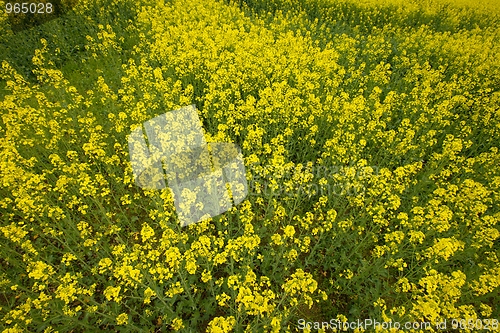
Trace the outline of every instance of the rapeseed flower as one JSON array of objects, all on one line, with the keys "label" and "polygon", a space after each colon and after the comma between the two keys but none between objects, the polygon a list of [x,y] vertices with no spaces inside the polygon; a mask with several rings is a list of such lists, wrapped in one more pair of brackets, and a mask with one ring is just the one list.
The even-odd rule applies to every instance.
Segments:
[{"label": "rapeseed flower", "polygon": [[[439,321],[447,318],[498,319],[499,258],[497,253],[500,173],[498,96],[498,18],[494,9],[469,0],[451,3],[442,0],[408,5],[399,0],[323,2],[318,0],[229,2],[213,1],[156,2],[103,0],[98,3],[81,0],[73,12],[22,34],[31,41],[19,49],[18,39],[8,27],[8,15],[0,15],[2,38],[0,149],[0,227],[2,268],[0,291],[16,300],[0,308],[0,321],[6,331],[32,331],[51,322],[65,323],[63,327],[48,326],[46,330],[81,330],[79,316],[90,326],[104,328],[122,324],[125,331],[141,327],[152,331],[165,324],[173,330],[242,331],[292,331],[305,307],[318,318],[327,315],[347,324],[363,313],[379,321]],[[187,214],[208,208],[198,203],[201,188],[175,193],[136,188],[125,136],[157,115],[196,103],[207,142],[237,142],[243,149],[250,196],[223,214],[180,230],[173,197],[182,195]],[[177,120],[174,133],[160,138],[166,142],[190,125]],[[211,309],[199,318],[191,314],[199,308]],[[188,167],[188,160],[160,161]],[[79,39],[65,25],[84,31]],[[230,185],[233,196],[245,189]],[[100,7],[109,9],[117,15],[104,15]],[[185,148],[181,143],[171,148],[179,153]],[[197,140],[191,132],[184,145]],[[41,41],[36,34],[49,31]]]}]

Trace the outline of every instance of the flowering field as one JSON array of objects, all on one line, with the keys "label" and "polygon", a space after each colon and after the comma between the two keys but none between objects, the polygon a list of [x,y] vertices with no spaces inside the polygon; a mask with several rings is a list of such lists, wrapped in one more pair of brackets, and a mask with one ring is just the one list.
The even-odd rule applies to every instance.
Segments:
[{"label": "flowering field", "polygon": [[[0,19],[0,323],[3,332],[171,332],[275,332],[304,330],[332,332],[358,320],[376,320],[380,325],[356,327],[355,331],[447,332],[456,329],[499,331],[500,307],[500,9],[494,2],[461,1],[454,5],[440,0],[400,1],[243,0],[237,1],[194,0],[184,1],[80,0],[71,11],[39,26],[13,32],[6,13]],[[126,138],[133,130],[152,117],[195,103],[208,142],[230,142],[241,146],[250,193],[244,201],[224,214],[181,228],[170,190],[143,190],[135,185]],[[447,320],[446,330],[435,327]]]}]

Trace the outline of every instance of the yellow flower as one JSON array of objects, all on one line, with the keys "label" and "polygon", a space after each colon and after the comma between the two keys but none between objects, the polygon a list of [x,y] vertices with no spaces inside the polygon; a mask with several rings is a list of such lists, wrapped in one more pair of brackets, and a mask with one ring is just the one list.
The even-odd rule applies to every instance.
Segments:
[{"label": "yellow flower", "polygon": [[24,230],[24,226],[19,226],[14,223],[9,224],[11,225],[0,227],[0,231],[2,231],[5,237],[10,239],[14,242],[20,242],[22,238],[24,238],[28,232]]},{"label": "yellow flower", "polygon": [[181,286],[180,282],[177,282],[171,286],[165,293],[166,296],[168,297],[172,297],[178,294],[180,294],[185,291],[184,290]]},{"label": "yellow flower", "polygon": [[129,320],[128,314],[124,313],[122,313],[116,317],[117,326],[118,325],[124,325],[128,323],[128,318]]},{"label": "yellow flower", "polygon": [[207,282],[211,280],[212,278],[212,277],[211,273],[205,270],[204,271],[202,274],[201,280],[206,283]]},{"label": "yellow flower", "polygon": [[113,300],[113,297],[118,303],[121,299],[121,297],[119,295],[119,294],[121,290],[121,286],[113,287],[114,286],[109,286],[104,290],[104,294],[108,301],[109,299],[109,301]]},{"label": "yellow flower", "polygon": [[286,293],[292,296],[295,295],[302,295],[304,298],[306,303],[311,307],[313,302],[310,294],[314,293],[317,289],[317,283],[314,279],[310,273],[305,272],[301,269],[297,269],[295,273],[288,279],[282,287]]},{"label": "yellow flower", "polygon": [[295,249],[291,249],[285,257],[287,257],[289,261],[294,261],[298,256],[298,254],[296,250]]},{"label": "yellow flower", "polygon": [[286,228],[285,226],[284,232],[285,236],[290,238],[294,236],[295,232],[295,228],[293,226],[289,225]]},{"label": "yellow flower", "polygon": [[218,302],[219,306],[226,306],[227,302],[227,301],[231,299],[232,298],[225,293],[223,293],[221,294],[216,296],[216,301]]},{"label": "yellow flower", "polygon": [[38,261],[30,265],[29,272],[28,276],[35,279],[36,280],[40,280],[44,281],[48,279],[53,273],[54,275],[54,269],[49,265],[41,261]]},{"label": "yellow flower", "polygon": [[99,266],[99,273],[102,274],[112,265],[112,260],[109,258],[104,258],[100,260],[98,264]]},{"label": "yellow flower", "polygon": [[70,253],[65,253],[62,258],[61,263],[63,263],[67,266],[68,266],[72,263],[70,262],[77,259],[77,258],[74,254]]},{"label": "yellow flower", "polygon": [[271,321],[271,328],[272,328],[271,332],[274,333],[279,333],[281,328],[281,319],[277,317],[273,317]]},{"label": "yellow flower", "polygon": [[448,260],[454,253],[464,248],[464,241],[459,241],[454,238],[441,238],[436,240],[433,246],[426,250],[426,256],[430,258],[435,258],[435,262],[439,261],[439,257],[443,258],[444,260]]},{"label": "yellow flower", "polygon": [[281,240],[281,235],[277,234],[274,234],[271,238],[274,243],[274,244],[278,245],[282,245],[283,243],[282,238]]},{"label": "yellow flower", "polygon": [[171,328],[174,330],[179,330],[183,328],[184,328],[184,326],[183,322],[181,318],[176,318],[172,321],[171,326]]},{"label": "yellow flower", "polygon": [[197,268],[196,261],[193,257],[190,257],[186,259],[186,269],[188,272],[188,273],[192,275],[195,274]]},{"label": "yellow flower", "polygon": [[235,318],[232,316],[230,316],[226,318],[224,317],[217,317],[211,320],[208,325],[207,329],[207,333],[224,333],[232,331],[233,328],[236,322]]},{"label": "yellow flower", "polygon": [[144,223],[141,230],[141,235],[143,243],[147,242],[150,239],[155,235],[154,231],[148,224]]},{"label": "yellow flower", "polygon": [[151,302],[151,297],[157,296],[156,295],[156,294],[149,286],[144,292],[144,304],[150,304]]}]

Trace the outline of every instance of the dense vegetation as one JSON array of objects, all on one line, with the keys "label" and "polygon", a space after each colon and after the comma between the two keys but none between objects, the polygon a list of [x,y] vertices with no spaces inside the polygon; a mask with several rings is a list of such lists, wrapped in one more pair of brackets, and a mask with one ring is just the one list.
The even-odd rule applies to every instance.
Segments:
[{"label": "dense vegetation", "polygon": [[[0,277],[0,326],[7,332],[79,332],[98,331],[275,332],[300,330],[302,321],[338,323],[369,319],[395,323],[435,323],[460,318],[474,331],[478,324],[498,329],[500,269],[499,255],[500,187],[500,20],[494,2],[482,6],[465,0],[458,5],[439,1],[334,1],[330,0],[166,1],[82,1],[56,19],[31,28],[12,30],[7,14],[0,19]],[[236,142],[243,150],[250,193],[245,201],[220,216],[183,228],[179,226],[170,190],[143,190],[135,185],[127,145],[127,134],[150,118],[195,103],[209,142]]]}]

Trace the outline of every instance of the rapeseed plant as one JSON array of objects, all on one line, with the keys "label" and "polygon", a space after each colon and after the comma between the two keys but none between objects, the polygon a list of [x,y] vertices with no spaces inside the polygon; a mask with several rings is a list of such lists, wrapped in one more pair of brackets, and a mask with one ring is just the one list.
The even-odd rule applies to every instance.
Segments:
[{"label": "rapeseed plant", "polygon": [[[408,4],[398,0],[370,1],[244,1],[158,1],[154,3],[101,0],[79,2],[71,13],[31,30],[13,34],[3,13],[0,19],[2,62],[0,73],[0,182],[1,291],[0,322],[5,332],[114,330],[127,331],[295,331],[299,320],[347,322],[369,318],[389,322],[438,322],[453,318],[498,330],[500,267],[498,256],[500,183],[500,141],[498,12],[465,0],[466,7],[435,0]],[[207,142],[232,142],[242,147],[250,193],[245,200],[221,215],[181,228],[170,189],[150,190],[136,187],[126,137],[150,118],[196,103]],[[182,193],[190,203],[196,203],[196,190]],[[20,47],[22,38],[34,43]],[[177,122],[177,132],[188,126]],[[12,58],[15,51],[26,53]]]}]

